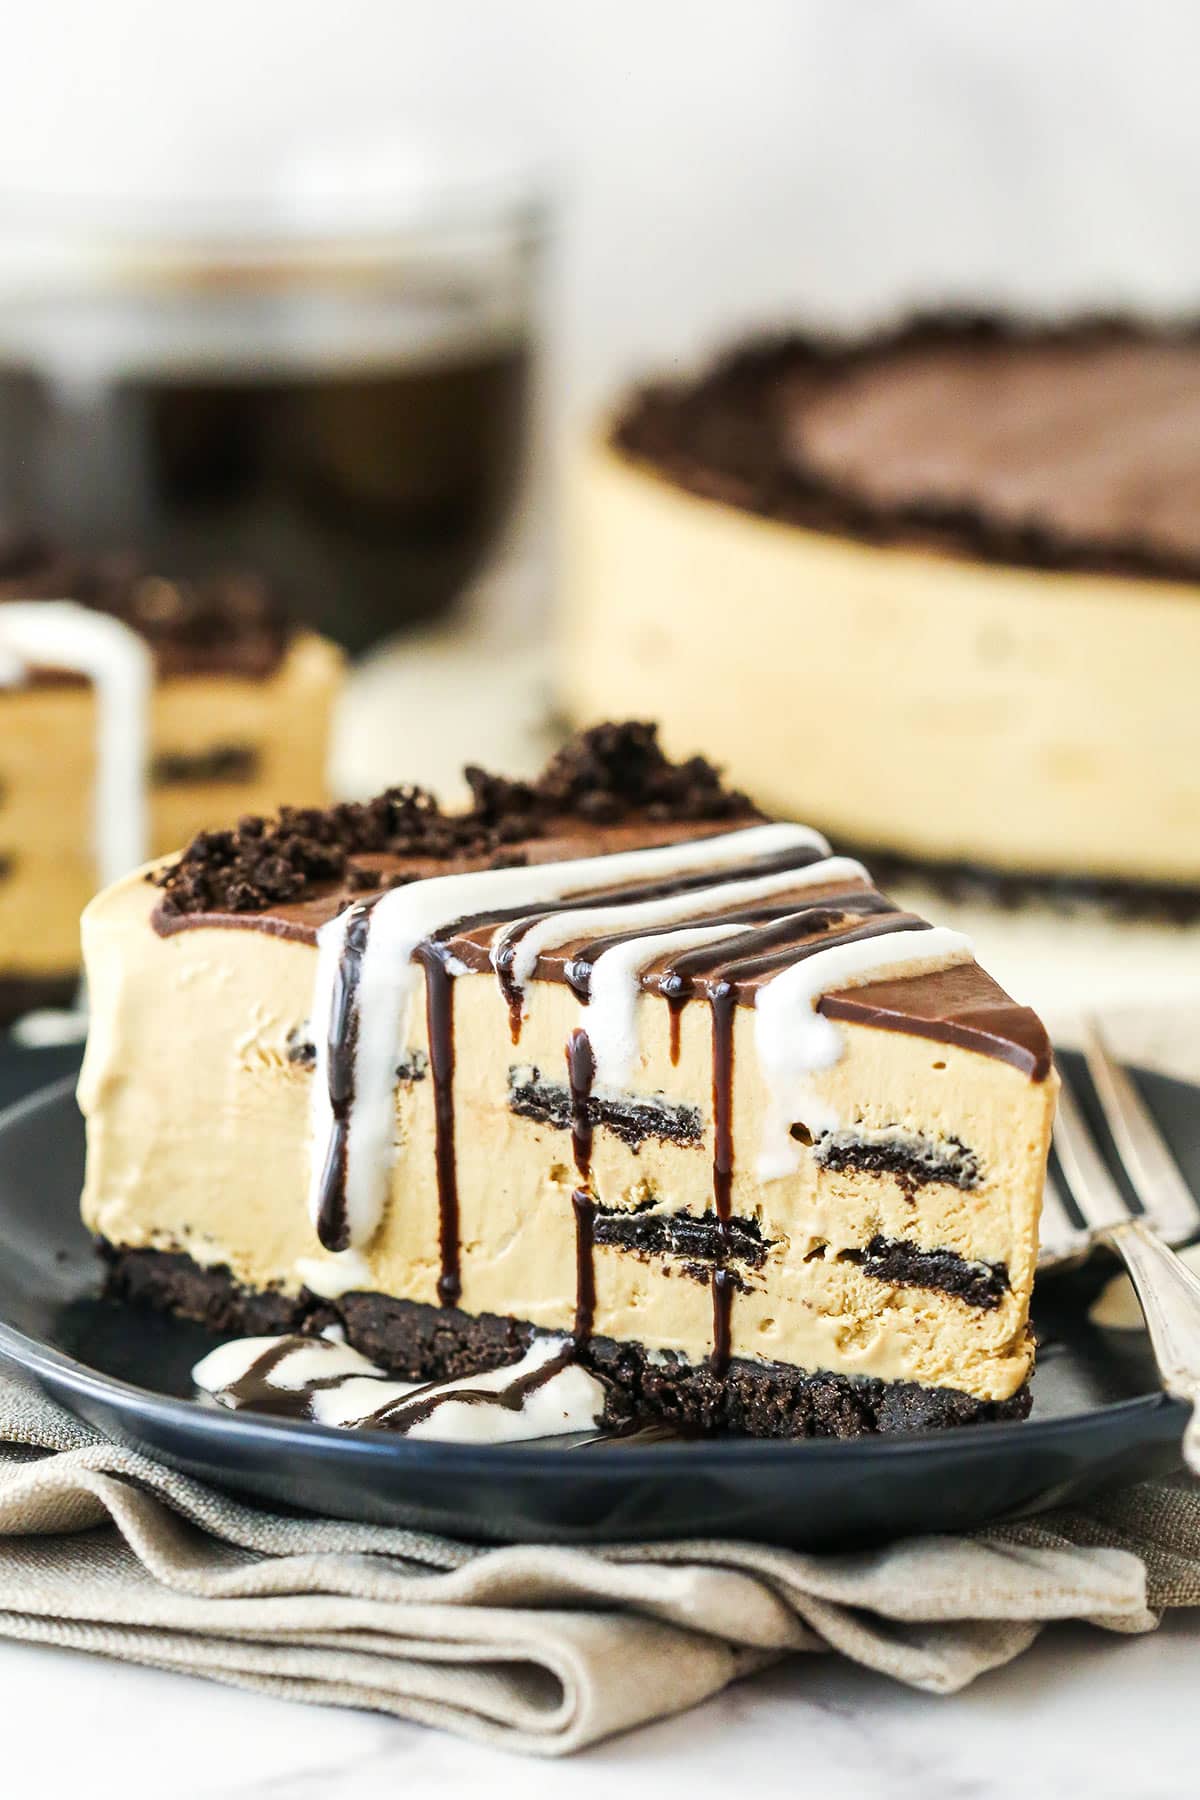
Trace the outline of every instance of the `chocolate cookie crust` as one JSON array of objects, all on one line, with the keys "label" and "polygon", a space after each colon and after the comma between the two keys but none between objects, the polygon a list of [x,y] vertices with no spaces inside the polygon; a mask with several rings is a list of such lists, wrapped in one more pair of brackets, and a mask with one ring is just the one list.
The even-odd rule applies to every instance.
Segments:
[{"label": "chocolate cookie crust", "polygon": [[855,340],[792,335],[751,343],[722,358],[693,381],[646,386],[632,397],[612,432],[614,445],[688,491],[778,521],[876,544],[928,547],[1012,566],[1191,582],[1200,581],[1200,558],[1155,542],[1152,532],[1112,543],[1066,534],[1034,520],[1018,524],[991,516],[983,506],[943,503],[916,496],[901,504],[879,505],[841,487],[804,460],[788,430],[787,395],[827,392],[847,377],[926,348],[994,351],[1007,345],[1066,349],[1135,344],[1200,345],[1200,321],[1158,328],[1127,319],[1097,316],[1056,323],[1008,318],[993,313],[947,312],[915,316],[891,331]]},{"label": "chocolate cookie crust", "polygon": [[[984,1402],[957,1390],[801,1371],[790,1367],[733,1360],[723,1374],[669,1357],[651,1359],[642,1348],[597,1337],[579,1352],[582,1363],[604,1380],[609,1390],[604,1422],[614,1428],[655,1421],[685,1432],[723,1432],[769,1438],[834,1437],[957,1426],[983,1421],[1026,1417],[1032,1401],[1027,1384],[1007,1402]],[[343,1325],[349,1344],[399,1378],[423,1381],[460,1378],[516,1362],[536,1334],[531,1326],[492,1315],[475,1315],[375,1294],[348,1294],[335,1303],[305,1293],[295,1299],[276,1293],[254,1294],[238,1288],[226,1269],[203,1269],[184,1254],[102,1247],[109,1264],[107,1290],[114,1298],[137,1301],[195,1319],[221,1334],[272,1335]]]}]

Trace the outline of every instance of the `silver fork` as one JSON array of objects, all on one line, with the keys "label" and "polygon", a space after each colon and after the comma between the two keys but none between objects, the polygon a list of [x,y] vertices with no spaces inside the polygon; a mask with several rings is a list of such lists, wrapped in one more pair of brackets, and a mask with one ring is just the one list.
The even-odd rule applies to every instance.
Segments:
[{"label": "silver fork", "polygon": [[1085,1228],[1076,1226],[1052,1180],[1048,1178],[1043,1212],[1041,1265],[1046,1267],[1081,1258],[1098,1243],[1110,1246],[1122,1259],[1140,1303],[1163,1388],[1193,1408],[1183,1439],[1183,1458],[1191,1471],[1200,1475],[1200,1280],[1169,1248],[1200,1233],[1200,1202],[1188,1187],[1158,1127],[1125,1069],[1113,1057],[1095,1020],[1086,1021],[1083,1048],[1092,1083],[1125,1172],[1144,1212],[1136,1214],[1111,1174],[1064,1069],[1053,1136],[1058,1160]]}]

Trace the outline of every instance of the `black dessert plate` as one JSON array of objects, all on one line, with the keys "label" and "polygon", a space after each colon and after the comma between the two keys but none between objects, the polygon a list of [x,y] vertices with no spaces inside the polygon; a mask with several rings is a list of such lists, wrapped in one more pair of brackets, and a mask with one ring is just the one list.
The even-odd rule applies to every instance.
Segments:
[{"label": "black dessert plate", "polygon": [[[911,1533],[957,1531],[1077,1498],[1100,1487],[1145,1477],[1177,1465],[1185,1408],[1161,1394],[1143,1337],[1099,1331],[1087,1322],[1088,1304],[1112,1266],[1102,1263],[1040,1283],[1034,1312],[1041,1345],[1031,1419],[906,1436],[789,1442],[726,1440],[468,1447],[349,1432],[210,1408],[191,1399],[190,1367],[214,1340],[202,1329],[100,1298],[100,1266],[77,1212],[84,1157],[83,1127],[68,1081],[60,1082],[0,1115],[0,1352],[76,1413],[119,1441],[205,1480],[275,1504],[350,1519],[410,1526],[470,1539],[577,1542],[729,1536],[816,1549],[859,1545]],[[1200,1188],[1200,1090],[1147,1074],[1140,1083],[1193,1185]]]}]

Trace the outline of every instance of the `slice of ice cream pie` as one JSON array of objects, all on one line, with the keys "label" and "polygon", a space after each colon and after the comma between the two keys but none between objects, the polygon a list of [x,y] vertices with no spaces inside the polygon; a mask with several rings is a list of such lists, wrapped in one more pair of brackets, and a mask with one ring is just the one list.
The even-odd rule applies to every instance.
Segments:
[{"label": "slice of ice cream pie", "polygon": [[[447,815],[423,792],[395,788],[370,804],[283,813],[199,838],[177,859],[110,886],[85,913],[84,940],[93,1018],[79,1094],[89,1127],[84,1217],[105,1248],[114,1289],[255,1340],[219,1360],[225,1401],[406,1430],[444,1408],[478,1435],[508,1436],[549,1382],[563,1382],[563,1426],[645,1420],[769,1436],[846,1435],[1023,1415],[1034,1348],[1027,1323],[1055,1081],[1046,1031],[977,965],[967,940],[894,907],[862,868],[803,825],[765,820],[704,761],[668,762],[648,725],[598,727],[570,743],[532,785],[472,772],[473,809]],[[370,1405],[372,1380],[400,1380],[386,1404]],[[346,1380],[360,1385],[335,1405],[328,1392]],[[328,1333],[314,1356],[293,1340]]]}]

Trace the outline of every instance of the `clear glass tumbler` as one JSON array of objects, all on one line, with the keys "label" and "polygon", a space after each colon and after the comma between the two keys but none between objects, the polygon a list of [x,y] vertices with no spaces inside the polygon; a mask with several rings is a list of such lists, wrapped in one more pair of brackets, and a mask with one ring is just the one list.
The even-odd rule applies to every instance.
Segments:
[{"label": "clear glass tumbler", "polygon": [[536,177],[511,161],[394,150],[380,157],[307,158],[229,198],[145,194],[116,201],[0,196],[0,525],[38,530],[75,549],[137,550],[171,576],[247,564],[275,577],[298,615],[356,651],[403,625],[447,613],[496,542],[520,491],[527,453],[531,361],[546,207]]}]

